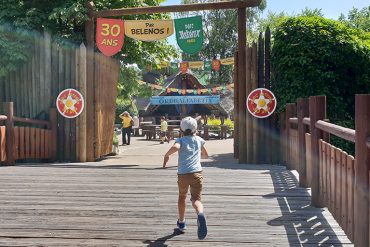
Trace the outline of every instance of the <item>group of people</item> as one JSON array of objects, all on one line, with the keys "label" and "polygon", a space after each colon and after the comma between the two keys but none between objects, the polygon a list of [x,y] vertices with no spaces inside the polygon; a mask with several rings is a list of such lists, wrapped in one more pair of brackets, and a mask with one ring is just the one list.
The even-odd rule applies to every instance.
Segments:
[{"label": "group of people", "polygon": [[[198,127],[197,120],[191,117],[186,117],[181,120],[180,127],[183,137],[176,139],[174,145],[168,150],[164,156],[163,164],[163,168],[165,168],[171,155],[178,152],[178,167],[177,171],[178,181],[178,189],[179,193],[178,198],[178,218],[176,223],[179,231],[185,232],[186,228],[185,210],[186,206],[186,198],[190,187],[191,200],[192,205],[197,214],[197,234],[199,239],[201,240],[205,238],[207,234],[207,225],[203,206],[201,199],[203,184],[203,170],[200,162],[201,158],[208,158],[208,152],[205,147],[205,140],[196,135],[197,129]],[[123,112],[120,116],[122,119],[122,123],[123,143],[130,144],[130,137],[133,124],[133,120],[128,112]],[[161,144],[165,141],[170,142],[167,136],[168,124],[165,117],[161,117]]]}]

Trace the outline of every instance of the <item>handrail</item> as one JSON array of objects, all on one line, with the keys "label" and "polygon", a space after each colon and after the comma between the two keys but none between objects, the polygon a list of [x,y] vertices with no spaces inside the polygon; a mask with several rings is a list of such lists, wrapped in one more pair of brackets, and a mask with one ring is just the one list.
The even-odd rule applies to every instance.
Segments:
[{"label": "handrail", "polygon": [[310,118],[307,117],[302,119],[304,120],[302,121],[303,123],[304,124],[309,126],[310,124]]},{"label": "handrail", "polygon": [[3,115],[0,115],[0,121],[7,120],[7,116]]},{"label": "handrail", "polygon": [[316,122],[315,126],[320,129],[326,132],[334,135],[351,142],[355,143],[355,130],[347,128],[320,120]]},{"label": "handrail", "polygon": [[291,123],[298,124],[298,118],[294,117],[293,118],[289,118],[289,122]]},{"label": "handrail", "polygon": [[39,120],[27,118],[23,118],[14,116],[14,118],[13,118],[15,122],[28,123],[28,124],[43,125],[48,127],[46,128],[50,128],[50,123],[49,121]]}]

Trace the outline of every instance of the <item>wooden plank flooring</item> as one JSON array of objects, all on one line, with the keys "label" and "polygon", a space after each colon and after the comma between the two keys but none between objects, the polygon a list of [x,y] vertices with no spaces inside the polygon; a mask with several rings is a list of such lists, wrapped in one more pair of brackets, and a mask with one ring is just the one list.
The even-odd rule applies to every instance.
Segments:
[{"label": "wooden plank flooring", "polygon": [[196,217],[189,200],[187,206],[187,233],[179,235],[175,230],[177,215],[177,202],[176,157],[171,157],[168,169],[161,169],[162,156],[170,145],[151,141],[144,141],[140,139],[132,140],[132,145],[123,147],[119,155],[100,162],[80,164],[24,164],[11,167],[0,167],[0,246],[196,246],[353,246],[328,211],[311,207],[309,190],[297,187],[298,182],[295,175],[281,166],[253,165],[239,165],[232,158],[233,140],[210,141],[206,144],[212,157],[203,163],[205,180],[203,199],[208,224],[209,234],[205,240],[199,241],[196,236]]}]

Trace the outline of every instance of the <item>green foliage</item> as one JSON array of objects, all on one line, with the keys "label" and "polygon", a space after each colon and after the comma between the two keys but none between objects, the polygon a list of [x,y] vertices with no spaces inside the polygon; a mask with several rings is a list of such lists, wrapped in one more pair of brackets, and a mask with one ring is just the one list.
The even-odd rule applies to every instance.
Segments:
[{"label": "green foliage", "polygon": [[364,8],[360,10],[356,8],[353,8],[353,9],[349,11],[348,15],[346,18],[342,13],[339,19],[339,20],[354,28],[358,28],[363,30],[367,32],[370,32],[370,6],[368,7],[364,7]]},{"label": "green foliage", "polygon": [[118,116],[125,111],[129,112],[131,116],[133,116],[138,115],[138,111],[135,104],[133,103],[131,99],[121,100],[123,99],[117,99],[116,102],[115,119],[115,123],[117,124],[121,124],[122,122],[121,118]]},{"label": "green foliage", "polygon": [[[86,4],[86,0],[56,0],[52,1],[44,0],[25,1],[3,0],[0,6],[0,54],[2,58],[0,61],[0,76],[14,69],[21,63],[27,60],[27,50],[29,50],[27,42],[27,38],[33,35],[34,32],[43,32],[46,30],[53,35],[53,40],[63,44],[66,41],[78,44],[85,41],[85,21],[88,20]],[[172,57],[176,57],[175,49],[165,41],[149,42],[143,42],[134,40],[126,37],[123,49],[115,57],[121,59],[127,64],[137,63],[140,67],[148,63],[159,63],[165,59],[169,60]],[[145,6],[157,6],[165,0],[143,0],[139,1],[133,0],[94,0],[95,10],[112,9]],[[166,14],[153,14],[151,15],[135,15],[122,17],[126,19],[165,19],[171,17]],[[20,33],[27,34],[24,38]]]},{"label": "green foliage", "polygon": [[[208,118],[207,123],[209,126],[210,124],[210,130],[212,131],[218,130],[216,131],[221,130],[220,124],[221,126],[221,120],[218,118],[212,118],[214,119]],[[234,129],[234,123],[229,119],[225,119],[224,124],[229,127],[228,128],[230,131],[230,129]]]},{"label": "green foliage", "polygon": [[145,85],[140,85],[137,81],[141,79],[141,72],[136,66],[132,65],[122,65],[121,68],[120,75],[117,87],[118,93],[118,99],[122,100],[127,99],[132,99],[133,96],[144,97],[149,97],[153,94],[152,93],[151,89]]},{"label": "green foliage", "polygon": [[272,52],[272,62],[275,72],[273,80],[273,89],[278,101],[279,111],[287,102],[295,102],[297,98],[315,95],[326,95],[328,104],[328,116],[331,122],[346,121],[353,121],[355,101],[354,95],[360,93],[370,93],[370,34],[358,29],[353,29],[339,22],[318,17],[294,17],[285,19],[276,29],[274,35],[274,44]]},{"label": "green foliage", "polygon": [[[202,50],[197,54],[192,55],[182,54],[182,60],[187,61],[203,61],[207,59],[233,57],[237,47],[237,10],[213,10],[211,11],[202,11],[186,13],[181,13],[180,17],[197,15],[201,15],[203,20],[204,34],[204,45]],[[233,66],[221,66],[220,72],[212,72],[210,80],[212,84],[227,84],[232,81],[233,73]],[[247,18],[248,32],[255,30],[256,24],[259,18],[259,14],[266,8],[266,1],[263,0],[259,7],[251,8],[247,8]],[[182,0],[183,4],[195,3],[214,2],[210,0]]]},{"label": "green foliage", "polygon": [[0,58],[1,56],[0,63],[0,77],[7,75],[8,71],[13,71],[21,64],[28,60],[29,56],[29,51],[31,47],[30,42],[24,34],[18,30],[13,30],[10,26],[6,25],[0,25]]}]

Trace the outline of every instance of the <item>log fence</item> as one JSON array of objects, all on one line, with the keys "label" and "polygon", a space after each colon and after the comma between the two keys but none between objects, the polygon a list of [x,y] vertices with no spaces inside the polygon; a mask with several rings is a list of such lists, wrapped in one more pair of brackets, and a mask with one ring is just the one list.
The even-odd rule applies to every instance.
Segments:
[{"label": "log fence", "polygon": [[[312,205],[316,207],[327,207],[349,238],[357,246],[369,246],[369,235],[370,229],[369,225],[370,169],[370,95],[356,95],[356,104],[355,129],[346,128],[329,122],[326,118],[326,96],[313,96],[308,99],[298,99],[297,105],[291,103],[286,105],[285,111],[280,114],[281,128],[282,135],[280,141],[283,155],[281,161],[289,169],[298,171],[301,187],[311,187],[312,195]],[[344,151],[330,144],[330,135],[334,135],[342,139],[355,143],[355,156],[350,155]],[[297,106],[296,111],[291,111]]]},{"label": "log fence", "polygon": [[[93,161],[111,153],[113,137],[115,102],[117,92],[116,88],[119,72],[119,64],[116,60],[102,55],[86,48],[84,44],[78,46],[70,44],[63,45],[53,41],[51,35],[46,32],[42,34],[36,35],[29,39],[31,48],[28,61],[21,65],[15,70],[0,78],[0,104],[7,102],[13,102],[14,106],[13,110],[16,117],[12,120],[21,123],[24,119],[29,124],[50,119],[49,109],[56,107],[56,98],[61,91],[68,88],[74,88],[81,92],[85,100],[85,109],[77,119],[67,119],[57,113],[57,160],[77,162]],[[32,130],[25,129],[26,134]],[[95,70],[89,71],[92,66]],[[42,142],[40,138],[40,146]]]},{"label": "log fence", "polygon": [[[257,42],[251,42],[244,50],[242,46],[238,47],[234,60],[235,65],[234,82],[235,86],[234,91],[234,126],[235,131],[234,138],[234,157],[241,163],[266,164],[277,164],[279,161],[279,150],[271,149],[266,149],[267,146],[278,146],[278,133],[277,114],[272,114],[268,119],[257,119],[247,112],[246,104],[247,96],[255,89],[260,87],[270,89],[274,87],[271,84],[271,65],[270,61],[271,57],[271,33],[268,27],[265,32],[260,34]],[[240,13],[241,17],[244,14]]]},{"label": "log fence", "polygon": [[17,161],[22,160],[46,160],[50,162],[56,160],[57,140],[57,123],[56,121],[57,113],[55,108],[51,108],[49,112],[50,120],[39,120],[14,116],[13,102],[4,102],[3,104],[6,115],[0,115],[0,160],[1,164],[12,165]]}]

